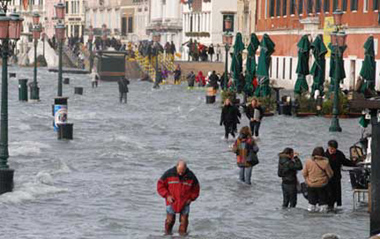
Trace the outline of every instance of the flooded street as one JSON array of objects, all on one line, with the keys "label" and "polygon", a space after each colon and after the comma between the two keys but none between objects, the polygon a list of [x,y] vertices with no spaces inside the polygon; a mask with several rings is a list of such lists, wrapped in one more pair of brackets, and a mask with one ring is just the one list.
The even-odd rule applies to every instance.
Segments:
[{"label": "flooded street", "polygon": [[[99,88],[92,90],[89,75],[63,75],[70,78],[70,85],[64,85],[63,95],[68,97],[68,121],[74,124],[74,141],[58,141],[52,126],[51,106],[57,93],[57,75],[42,68],[38,71],[41,101],[37,103],[18,102],[18,78],[27,78],[32,82],[33,68],[10,68],[8,72],[16,72],[18,77],[9,79],[9,166],[15,170],[15,187],[13,192],[0,196],[1,238],[48,238],[105,238],[109,239],[128,238],[169,238],[163,236],[165,215],[164,200],[156,193],[156,183],[160,176],[180,158],[187,160],[189,168],[194,172],[200,182],[201,190],[200,197],[191,206],[188,238],[320,239],[324,233],[335,233],[346,239],[363,239],[369,236],[369,214],[364,210],[353,212],[352,207],[352,193],[348,172],[344,172],[342,181],[343,209],[336,214],[311,214],[306,211],[307,201],[299,194],[297,209],[282,210],[281,178],[277,176],[278,153],[286,147],[292,147],[299,152],[303,163],[316,145],[326,147],[328,139],[338,139],[340,149],[348,156],[348,148],[359,139],[361,131],[357,119],[341,119],[342,134],[328,132],[331,120],[322,117],[302,118],[279,116],[264,118],[261,128],[259,163],[252,171],[252,187],[239,183],[235,155],[227,150],[230,143],[220,139],[224,134],[224,127],[219,126],[220,114],[220,97],[214,105],[205,105],[205,90],[187,90],[186,84],[162,86],[159,90],[152,90],[152,83],[132,81],[129,87],[128,104],[119,104],[117,83],[100,82]],[[84,86],[84,95],[74,95],[74,86]],[[239,128],[249,123],[244,115]],[[178,232],[178,218],[173,231]]]}]

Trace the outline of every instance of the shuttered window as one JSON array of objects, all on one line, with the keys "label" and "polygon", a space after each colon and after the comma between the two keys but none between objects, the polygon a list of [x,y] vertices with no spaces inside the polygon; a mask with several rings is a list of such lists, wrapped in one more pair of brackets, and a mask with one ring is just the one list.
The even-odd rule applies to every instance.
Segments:
[{"label": "shuttered window", "polygon": [[351,0],[351,11],[357,11],[358,9],[358,0]]},{"label": "shuttered window", "polygon": [[330,1],[328,0],[324,0],[324,12],[330,12]]},{"label": "shuttered window", "polygon": [[[342,3],[342,9],[343,11],[347,11],[347,0],[343,0]],[[375,0],[375,1],[376,1],[377,0]]]},{"label": "shuttered window", "polygon": [[307,13],[309,14],[313,12],[313,0],[308,0],[307,3]]},{"label": "shuttered window", "polygon": [[282,15],[285,16],[287,15],[287,0],[283,0],[283,6],[282,4],[283,10]]},{"label": "shuttered window", "polygon": [[296,0],[290,0],[290,14],[293,15],[295,14],[296,4]]},{"label": "shuttered window", "polygon": [[374,11],[379,10],[379,7],[380,3],[379,5],[380,0],[373,0],[373,9]]},{"label": "shuttered window", "polygon": [[303,14],[303,0],[299,0],[298,5],[299,3],[298,8],[298,13],[299,15]]},{"label": "shuttered window", "polygon": [[275,5],[274,7],[275,3],[275,0],[270,0],[270,7],[269,11],[270,13],[270,17],[273,17],[274,15],[274,11]]},{"label": "shuttered window", "polygon": [[276,16],[280,16],[281,12],[281,0],[277,0],[276,3]]},{"label": "shuttered window", "polygon": [[316,6],[315,5],[315,10],[317,13],[321,12],[321,0],[316,0],[315,4]]}]

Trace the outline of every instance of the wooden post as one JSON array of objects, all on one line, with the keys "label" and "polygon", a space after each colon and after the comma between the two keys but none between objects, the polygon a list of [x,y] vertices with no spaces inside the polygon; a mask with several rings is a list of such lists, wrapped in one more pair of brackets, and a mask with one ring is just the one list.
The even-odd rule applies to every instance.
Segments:
[{"label": "wooden post", "polygon": [[380,112],[380,108],[375,110],[371,110],[372,139],[371,152],[371,200],[370,225],[370,235],[372,236],[380,233],[380,146],[379,148],[380,142],[380,120],[379,116]]}]

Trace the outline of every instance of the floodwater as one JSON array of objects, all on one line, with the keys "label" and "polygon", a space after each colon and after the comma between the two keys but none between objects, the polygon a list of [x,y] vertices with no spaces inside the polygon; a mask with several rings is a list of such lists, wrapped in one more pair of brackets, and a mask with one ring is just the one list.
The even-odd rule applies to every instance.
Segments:
[{"label": "floodwater", "polygon": [[[159,177],[180,158],[186,159],[190,168],[198,177],[201,187],[200,197],[191,206],[189,238],[235,238],[320,239],[324,233],[335,233],[346,239],[367,238],[369,233],[369,215],[363,207],[361,211],[352,211],[352,192],[347,171],[343,173],[343,208],[336,214],[311,214],[306,211],[307,201],[299,194],[297,209],[281,210],[282,196],[280,179],[277,175],[278,153],[285,147],[292,147],[300,153],[303,163],[316,145],[326,146],[326,142],[332,138],[337,139],[343,152],[348,154],[348,148],[359,139],[361,131],[357,119],[340,120],[343,133],[328,133],[330,120],[318,117],[301,119],[292,117],[278,116],[264,118],[261,129],[259,164],[253,169],[252,186],[247,186],[238,182],[238,171],[234,155],[227,150],[230,143],[221,140],[224,128],[219,126],[220,112],[220,98],[215,105],[205,105],[205,92],[201,90],[187,90],[185,85],[175,86],[165,86],[153,91],[151,83],[132,81],[127,105],[118,103],[118,88],[116,83],[100,82],[99,89],[90,88],[90,77],[81,75],[63,75],[70,78],[70,85],[64,85],[64,95],[69,97],[69,122],[74,123],[74,141],[58,141],[52,127],[51,106],[57,91],[57,75],[39,68],[40,103],[18,102],[18,83],[16,78],[9,79],[9,166],[15,170],[15,187],[13,192],[0,196],[1,238],[39,238],[87,238],[165,238],[163,229],[165,216],[164,200],[156,193],[156,183]],[[32,68],[10,68],[8,72],[17,72],[17,78],[32,78]],[[74,95],[74,86],[84,86],[84,96]],[[244,118],[240,126],[247,125],[248,121]],[[178,220],[173,230],[178,231]]]}]

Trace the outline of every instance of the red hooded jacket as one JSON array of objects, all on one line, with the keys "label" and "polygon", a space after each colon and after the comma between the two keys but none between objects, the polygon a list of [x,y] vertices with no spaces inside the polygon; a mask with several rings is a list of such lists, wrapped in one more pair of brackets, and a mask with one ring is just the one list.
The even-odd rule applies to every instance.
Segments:
[{"label": "red hooded jacket", "polygon": [[[170,195],[174,198],[174,202],[172,204],[173,209],[176,213],[180,213],[186,204],[188,200],[194,201],[198,198],[200,190],[199,182],[195,176],[192,171],[187,168],[185,172],[182,176],[178,175],[176,167],[173,167],[165,172],[162,177],[158,181],[157,186],[157,190],[160,195],[166,199]],[[166,205],[169,205],[169,202],[166,200]]]}]

